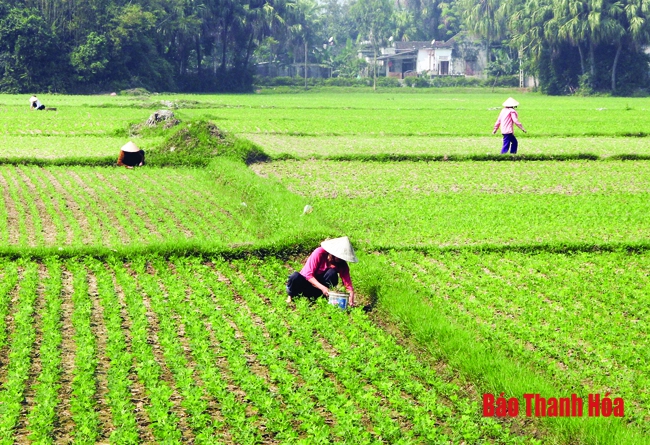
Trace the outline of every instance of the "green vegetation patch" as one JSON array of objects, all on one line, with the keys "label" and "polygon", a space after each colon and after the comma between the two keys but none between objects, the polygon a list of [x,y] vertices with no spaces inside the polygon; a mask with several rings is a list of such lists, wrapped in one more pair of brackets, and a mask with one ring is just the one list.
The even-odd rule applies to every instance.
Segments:
[{"label": "green vegetation patch", "polygon": [[648,443],[640,438],[643,434],[647,440],[650,374],[647,345],[650,322],[650,279],[648,275],[650,255],[623,252],[525,253],[509,251],[491,253],[466,251],[420,253],[405,251],[366,256],[359,264],[360,281],[378,296],[384,312],[398,321],[436,354],[470,375],[481,384],[485,392],[506,393],[506,397],[517,397],[524,407],[523,393],[540,393],[546,397],[568,397],[572,392],[587,400],[588,394],[610,394],[624,399],[625,415],[621,426],[610,429],[610,418],[579,418],[566,421],[550,419],[568,442],[572,442],[579,430],[586,434],[585,443],[598,443],[603,440],[618,440],[622,443]]},{"label": "green vegetation patch", "polygon": [[647,241],[650,234],[648,168],[645,162],[595,162],[473,163],[426,163],[372,164],[360,162],[308,161],[284,161],[254,166],[258,174],[277,178],[291,190],[306,197],[318,218],[370,248],[388,247],[539,244],[556,243],[635,243]]}]

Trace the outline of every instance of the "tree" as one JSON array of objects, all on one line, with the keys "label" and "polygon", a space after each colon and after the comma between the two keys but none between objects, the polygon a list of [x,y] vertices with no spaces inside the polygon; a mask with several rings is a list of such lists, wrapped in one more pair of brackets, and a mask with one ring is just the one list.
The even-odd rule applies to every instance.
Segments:
[{"label": "tree", "polygon": [[377,54],[380,48],[385,42],[389,36],[391,31],[391,20],[393,13],[393,9],[390,0],[358,0],[353,6],[351,11],[357,22],[360,36],[368,40],[373,50],[373,90],[376,90],[377,64]]}]

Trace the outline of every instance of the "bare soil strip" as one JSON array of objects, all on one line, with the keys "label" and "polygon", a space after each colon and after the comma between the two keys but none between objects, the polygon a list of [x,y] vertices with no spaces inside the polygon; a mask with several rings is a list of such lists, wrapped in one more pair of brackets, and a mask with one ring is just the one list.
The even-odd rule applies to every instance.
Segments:
[{"label": "bare soil strip", "polygon": [[110,362],[106,354],[108,333],[104,321],[104,312],[99,300],[99,294],[97,288],[97,278],[88,270],[88,288],[89,296],[92,302],[91,326],[96,342],[96,352],[98,361],[96,371],[97,392],[95,396],[97,403],[96,408],[99,413],[99,424],[100,433],[98,440],[108,441],[111,433],[115,428],[112,422],[111,411],[108,399],[108,386],[107,375]]},{"label": "bare soil strip", "polygon": [[16,205],[9,192],[9,185],[3,174],[2,169],[0,169],[0,186],[3,190],[3,196],[5,203],[5,207],[7,214],[8,243],[11,245],[15,245],[19,243],[19,239],[20,235],[19,230],[19,214]]},{"label": "bare soil strip", "polygon": [[[66,235],[65,244],[68,245],[72,244],[74,234],[70,225],[70,223],[66,217],[59,204],[59,200],[52,197],[51,202],[54,209],[57,214],[59,219],[63,224]],[[43,169],[33,170],[38,173],[35,176],[37,182],[38,180],[38,185],[34,185],[45,189],[47,188],[47,184],[45,184],[45,181],[41,175]],[[59,196],[63,196],[63,194],[59,193]]]},{"label": "bare soil strip", "polygon": [[73,276],[71,272],[64,269],[62,272],[62,304],[61,308],[62,318],[62,328],[61,375],[59,395],[61,402],[57,409],[57,415],[58,421],[53,432],[57,443],[65,444],[72,443],[73,438],[71,434],[75,425],[72,419],[72,415],[70,405],[70,401],[72,394],[72,383],[75,357],[76,353],[76,345],[74,341],[74,335],[75,331],[71,319],[74,308],[72,301],[73,290]]},{"label": "bare soil strip", "polygon": [[88,220],[84,213],[81,209],[79,205],[60,183],[56,177],[52,173],[52,172],[46,169],[41,169],[42,173],[50,182],[59,196],[65,200],[66,206],[72,213],[76,221],[80,226],[83,237],[83,244],[90,244],[92,241],[92,231],[90,228]]},{"label": "bare soil strip", "polygon": [[[195,439],[194,433],[187,423],[187,415],[181,406],[182,398],[176,387],[174,377],[167,365],[160,345],[158,340],[159,322],[156,315],[151,307],[151,302],[148,295],[142,292],[143,304],[147,310],[146,315],[149,327],[148,343],[153,345],[153,353],[156,361],[160,367],[161,371],[161,380],[167,383],[172,390],[172,394],[170,399],[173,404],[172,412],[179,420],[179,430],[181,431],[183,443],[193,443]],[[127,269],[132,276],[136,276],[135,272],[127,267]],[[151,273],[152,269],[147,271]]]},{"label": "bare soil strip", "polygon": [[[151,421],[145,408],[150,405],[150,401],[143,384],[138,378],[136,373],[132,370],[129,376],[131,382],[130,389],[132,394],[131,399],[135,408],[134,414],[138,430],[139,439],[141,444],[152,444],[156,443],[151,426]],[[125,296],[123,290],[117,283],[113,274],[113,285],[120,304],[120,311],[122,320],[122,330],[124,333],[127,351],[132,355],[132,339],[130,335],[131,327],[131,321],[126,308]],[[133,365],[135,368],[135,357]]]},{"label": "bare soil strip", "polygon": [[41,222],[44,240],[46,245],[52,245],[55,243],[57,234],[57,229],[51,216],[48,212],[44,202],[39,191],[35,185],[22,169],[17,167],[16,172],[20,179],[25,183],[30,195],[28,198],[33,200],[38,212]]},{"label": "bare soil strip", "polygon": [[35,328],[35,339],[30,356],[31,366],[25,386],[24,399],[20,416],[15,427],[14,439],[16,444],[28,444],[32,442],[27,438],[31,432],[28,423],[28,415],[35,406],[35,396],[36,390],[35,385],[42,369],[40,350],[43,338],[42,323],[41,324],[42,315],[46,305],[44,296],[45,292],[44,283],[48,275],[46,267],[40,263],[38,272],[39,278],[39,283],[37,289],[37,298],[35,302],[35,307],[33,321]]}]

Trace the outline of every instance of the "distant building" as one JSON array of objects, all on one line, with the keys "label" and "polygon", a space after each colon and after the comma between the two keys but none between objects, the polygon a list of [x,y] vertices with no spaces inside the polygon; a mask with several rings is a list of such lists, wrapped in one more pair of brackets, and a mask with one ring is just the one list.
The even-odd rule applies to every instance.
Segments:
[{"label": "distant building", "polygon": [[[411,76],[444,76],[457,75],[484,77],[483,71],[487,64],[487,57],[485,49],[480,41],[469,37],[463,33],[460,33],[445,42],[437,41],[428,41],[394,42],[391,47],[381,48],[381,55],[377,57],[378,75],[401,79]],[[367,50],[360,52],[360,57],[364,58],[372,65],[374,56]]]}]

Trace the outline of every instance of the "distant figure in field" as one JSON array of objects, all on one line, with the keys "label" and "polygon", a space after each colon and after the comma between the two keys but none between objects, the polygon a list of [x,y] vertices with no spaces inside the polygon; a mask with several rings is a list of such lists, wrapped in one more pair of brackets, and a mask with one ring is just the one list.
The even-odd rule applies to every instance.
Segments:
[{"label": "distant figure in field", "polygon": [[354,306],[354,291],[350,276],[348,262],[356,263],[358,260],[348,237],[342,237],[323,241],[319,247],[313,251],[300,272],[295,272],[289,276],[286,288],[288,296],[285,302],[290,303],[293,297],[300,295],[311,298],[322,296],[328,297],[330,289],[337,285],[339,276],[349,293],[349,306]]},{"label": "distant figure in field", "polygon": [[33,110],[43,110],[45,109],[45,105],[41,103],[38,99],[36,95],[34,95],[29,99],[30,101],[30,109]]},{"label": "distant figure in field", "polygon": [[143,166],[145,163],[145,152],[137,147],[133,142],[130,141],[123,146],[122,147],[118,158],[117,165],[120,166],[124,166],[127,168],[131,169],[136,166]]},{"label": "distant figure in field", "polygon": [[526,134],[526,131],[521,123],[519,122],[516,108],[519,104],[516,100],[510,97],[503,103],[503,107],[495,124],[492,134],[496,134],[497,130],[501,127],[501,132],[503,136],[503,144],[501,154],[507,154],[510,150],[510,153],[517,154],[518,142],[514,134],[514,129],[513,124],[516,125]]}]

